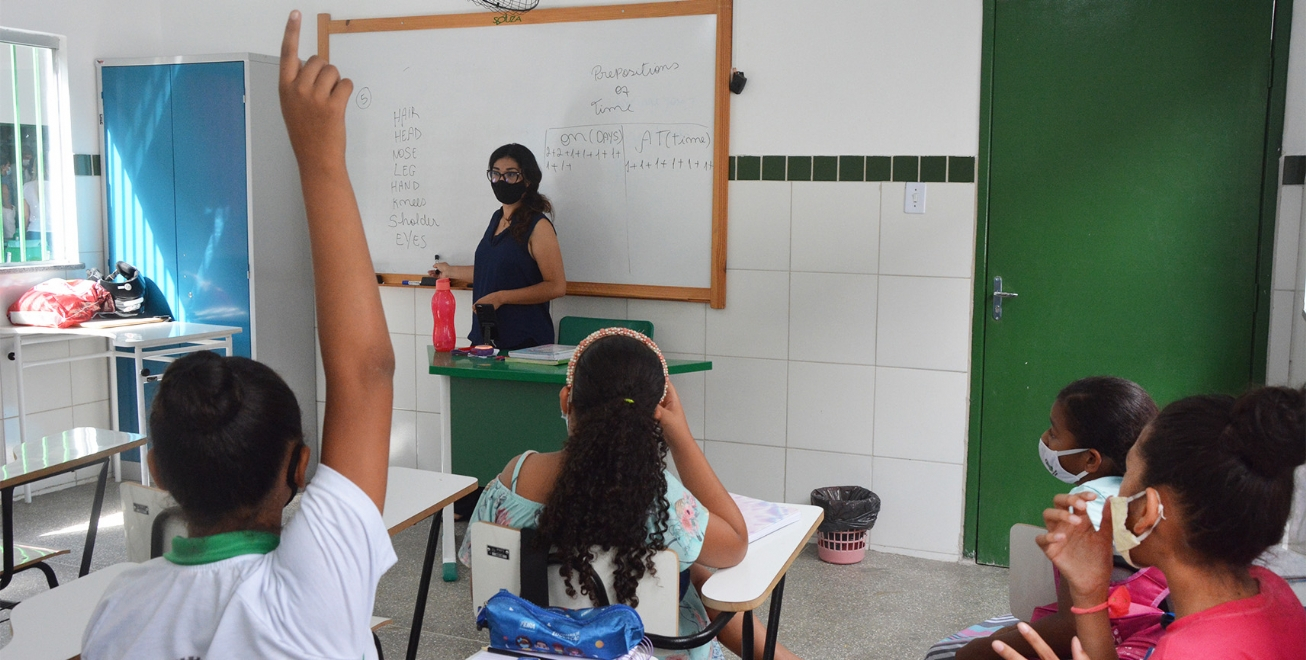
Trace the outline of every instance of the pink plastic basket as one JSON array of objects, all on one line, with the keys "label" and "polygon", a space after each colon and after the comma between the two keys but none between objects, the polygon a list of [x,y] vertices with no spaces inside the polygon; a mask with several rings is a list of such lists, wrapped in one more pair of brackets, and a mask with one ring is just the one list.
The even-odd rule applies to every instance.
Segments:
[{"label": "pink plastic basket", "polygon": [[823,561],[834,564],[853,564],[863,560],[866,552],[866,541],[867,529],[856,531],[818,532],[818,556]]}]

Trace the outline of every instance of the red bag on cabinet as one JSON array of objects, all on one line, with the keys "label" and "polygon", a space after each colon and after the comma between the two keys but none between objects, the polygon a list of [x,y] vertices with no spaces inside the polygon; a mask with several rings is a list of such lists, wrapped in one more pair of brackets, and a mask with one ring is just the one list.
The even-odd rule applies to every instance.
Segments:
[{"label": "red bag on cabinet", "polygon": [[64,328],[74,326],[90,319],[102,311],[112,311],[114,307],[112,297],[108,291],[98,283],[90,280],[67,280],[56,278],[40,283],[26,292],[8,308],[9,321],[16,325],[29,325]]}]

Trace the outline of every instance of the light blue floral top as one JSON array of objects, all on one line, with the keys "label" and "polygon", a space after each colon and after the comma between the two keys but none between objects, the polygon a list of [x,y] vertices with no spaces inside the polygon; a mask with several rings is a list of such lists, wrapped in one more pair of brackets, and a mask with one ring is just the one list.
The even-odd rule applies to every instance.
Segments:
[{"label": "light blue floral top", "polygon": [[[667,483],[666,504],[669,515],[667,536],[664,540],[666,547],[678,554],[680,571],[687,570],[696,560],[701,550],[708,521],[709,513],[673,474],[664,471]],[[517,462],[512,475],[512,484],[505,486],[497,477],[486,486],[469,521],[474,522],[483,521],[518,529],[535,527],[544,504],[530,500],[516,493],[516,484],[523,462],[534,451],[527,451]],[[709,621],[705,608],[694,587],[690,585],[681,601],[679,631],[682,636],[705,628]],[[709,644],[687,651],[667,651],[658,653],[657,657],[666,660],[722,660],[724,656],[719,643],[715,640]],[[470,539],[466,535],[458,554],[459,560],[465,565],[470,565]],[[650,519],[649,526],[652,535],[654,522]]]}]

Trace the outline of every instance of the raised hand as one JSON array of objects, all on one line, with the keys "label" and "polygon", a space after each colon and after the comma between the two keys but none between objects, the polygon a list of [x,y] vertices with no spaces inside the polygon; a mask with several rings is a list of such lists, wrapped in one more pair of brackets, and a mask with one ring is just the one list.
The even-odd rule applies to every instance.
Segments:
[{"label": "raised hand", "polygon": [[1109,507],[1105,508],[1100,530],[1094,530],[1085,511],[1087,502],[1097,497],[1093,492],[1071,495],[1057,495],[1054,499],[1054,507],[1044,511],[1044,520],[1048,533],[1037,537],[1037,542],[1065,580],[1075,604],[1081,606],[1085,603],[1092,605],[1105,601],[1112,568],[1112,530]]},{"label": "raised hand", "polygon": [[301,12],[292,11],[287,22],[281,51],[279,92],[283,117],[286,123],[291,143],[302,169],[315,166],[344,166],[345,132],[343,119],[347,102],[352,94],[353,86],[349,79],[342,79],[337,69],[315,54],[301,65],[298,55],[300,30],[302,19]]}]

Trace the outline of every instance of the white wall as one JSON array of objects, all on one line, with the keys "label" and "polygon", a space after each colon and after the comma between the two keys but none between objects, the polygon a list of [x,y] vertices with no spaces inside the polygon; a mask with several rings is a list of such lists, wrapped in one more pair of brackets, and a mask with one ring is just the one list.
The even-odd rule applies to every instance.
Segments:
[{"label": "white wall", "polygon": [[[713,371],[676,377],[695,434],[729,488],[761,497],[801,501],[814,486],[857,482],[877,491],[885,505],[870,542],[881,549],[943,559],[960,556],[967,419],[975,184],[929,184],[926,216],[902,215],[902,183],[731,182],[728,309],[711,311],[705,305],[616,299],[565,298],[554,303],[554,320],[566,314],[647,319],[656,323],[658,340],[670,354],[713,359]],[[746,93],[732,98],[732,154],[975,155],[977,150],[982,2],[978,0],[735,0],[734,64],[750,77]],[[98,154],[93,59],[245,51],[276,54],[290,0],[212,2],[195,0],[7,0],[0,7],[0,25],[60,33],[69,39],[74,151]],[[420,366],[430,334],[429,290],[383,289],[382,297],[400,366],[396,379],[394,462],[430,468],[437,459],[438,391]],[[1301,187],[1286,187],[1281,196],[1273,317],[1271,375],[1306,379],[1306,323],[1300,318],[1303,248]],[[1284,153],[1306,153],[1306,9],[1296,15]],[[326,0],[304,10],[346,17],[473,11],[466,0]],[[103,261],[98,178],[77,177],[83,259]],[[50,428],[69,422],[84,403],[52,397],[46,405]],[[0,304],[5,304],[44,275],[0,275]],[[301,43],[301,57],[316,51],[316,24],[309,15]],[[48,375],[49,391],[73,390],[73,373]],[[587,4],[587,0],[543,1],[548,6]],[[459,293],[460,310],[468,310],[469,296]]]},{"label": "white wall", "polygon": [[[1279,191],[1273,268],[1269,346],[1267,362],[1267,383],[1306,386],[1306,301],[1306,213],[1301,185],[1280,186]],[[1295,12],[1293,18],[1293,38],[1290,45],[1289,71],[1286,89],[1285,126],[1282,153],[1286,155],[1306,155],[1306,7]],[[1306,532],[1301,541],[1306,542]]]}]

